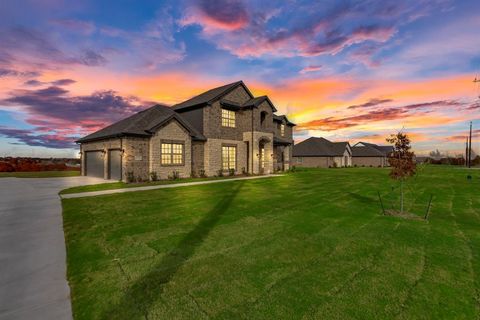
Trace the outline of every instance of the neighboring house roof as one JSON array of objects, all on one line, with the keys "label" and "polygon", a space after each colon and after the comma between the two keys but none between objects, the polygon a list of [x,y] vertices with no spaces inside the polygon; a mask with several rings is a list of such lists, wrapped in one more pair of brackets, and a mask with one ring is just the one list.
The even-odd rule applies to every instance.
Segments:
[{"label": "neighboring house roof", "polygon": [[197,140],[206,140],[206,138],[201,134],[184,119],[183,119],[174,111],[170,108],[162,105],[155,105],[155,106],[139,112],[129,117],[112,124],[104,128],[82,138],[75,142],[79,143],[114,137],[125,136],[150,136],[156,129],[170,120],[174,119],[176,120],[189,131],[192,137]]},{"label": "neighboring house roof", "polygon": [[236,82],[232,83],[215,88],[209,90],[171,107],[176,111],[184,111],[189,109],[203,106],[216,100],[220,98],[240,85],[244,87],[244,88],[253,99],[253,96],[249,90],[241,80]]},{"label": "neighboring house roof", "polygon": [[354,147],[358,146],[360,144],[364,146],[373,148],[381,152],[383,156],[387,156],[390,153],[394,151],[394,150],[393,146],[383,146],[365,142],[359,142],[355,144]]},{"label": "neighboring house roof", "polygon": [[352,149],[352,156],[355,157],[385,157],[384,153],[372,147],[368,146],[354,146],[350,149]]},{"label": "neighboring house roof", "polygon": [[324,138],[311,137],[298,144],[294,145],[293,150],[293,156],[343,156],[345,152],[349,147],[349,142],[332,142]]}]

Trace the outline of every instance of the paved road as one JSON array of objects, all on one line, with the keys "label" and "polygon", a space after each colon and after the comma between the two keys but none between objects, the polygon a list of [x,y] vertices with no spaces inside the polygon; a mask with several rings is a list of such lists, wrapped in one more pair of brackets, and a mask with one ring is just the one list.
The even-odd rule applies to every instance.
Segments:
[{"label": "paved road", "polygon": [[66,278],[66,256],[61,212],[61,205],[58,192],[67,187],[105,182],[101,179],[86,177],[70,177],[66,178],[43,178],[39,179],[13,178],[0,178],[0,320],[9,319],[71,319],[70,291]]}]

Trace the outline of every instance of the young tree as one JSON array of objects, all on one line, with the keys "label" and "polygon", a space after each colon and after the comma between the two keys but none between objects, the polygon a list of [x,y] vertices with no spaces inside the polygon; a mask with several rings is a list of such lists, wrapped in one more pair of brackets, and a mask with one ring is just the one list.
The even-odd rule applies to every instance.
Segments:
[{"label": "young tree", "polygon": [[394,149],[389,159],[389,162],[391,166],[390,177],[393,179],[400,181],[401,189],[401,208],[400,210],[402,214],[404,210],[404,181],[408,178],[414,175],[416,171],[416,165],[414,159],[414,154],[411,150],[410,140],[407,135],[401,132],[392,135],[385,140],[392,144]]}]

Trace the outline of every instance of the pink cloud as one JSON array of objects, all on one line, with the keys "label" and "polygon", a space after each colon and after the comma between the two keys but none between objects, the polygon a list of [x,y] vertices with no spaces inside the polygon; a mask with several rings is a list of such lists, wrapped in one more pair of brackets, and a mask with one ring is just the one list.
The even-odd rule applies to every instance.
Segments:
[{"label": "pink cloud", "polygon": [[206,32],[212,32],[215,30],[224,30],[231,31],[243,28],[247,26],[249,22],[249,15],[242,1],[235,0],[219,1],[204,0],[192,4],[187,10],[187,12],[180,21],[181,26],[185,26],[195,24],[201,25]]},{"label": "pink cloud", "polygon": [[322,66],[320,65],[312,65],[305,67],[298,73],[303,74],[311,72],[315,72],[321,70]]}]

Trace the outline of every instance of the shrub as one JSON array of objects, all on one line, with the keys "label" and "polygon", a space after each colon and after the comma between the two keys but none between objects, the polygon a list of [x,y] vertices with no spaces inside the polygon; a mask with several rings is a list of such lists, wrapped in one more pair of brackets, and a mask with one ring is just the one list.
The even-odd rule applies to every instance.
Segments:
[{"label": "shrub", "polygon": [[220,169],[219,171],[218,169],[218,173],[217,176],[219,177],[223,177],[224,176],[223,172],[224,171]]},{"label": "shrub", "polygon": [[192,179],[193,178],[197,178],[197,175],[195,170],[192,170],[190,175]]},{"label": "shrub", "polygon": [[200,171],[199,169],[199,176],[203,178],[207,177],[206,172],[205,174],[205,170],[201,169]]},{"label": "shrub", "polygon": [[357,164],[354,164],[355,169],[357,166]]},{"label": "shrub", "polygon": [[292,172],[296,172],[296,166],[293,165],[288,171],[294,173]]},{"label": "shrub", "polygon": [[172,173],[173,174],[169,176],[169,180],[178,180],[180,177],[179,171],[174,170]]},{"label": "shrub", "polygon": [[143,179],[139,174],[136,179],[136,182],[139,183],[145,181]]},{"label": "shrub", "polygon": [[337,168],[338,166],[336,162],[333,163],[333,168]]},{"label": "shrub", "polygon": [[156,171],[152,171],[151,173],[150,171],[150,177],[151,181],[158,181],[158,176]]},{"label": "shrub", "polygon": [[235,174],[235,169],[229,169],[229,176],[234,176]]},{"label": "shrub", "polygon": [[242,167],[242,174],[244,175],[248,175],[248,174],[245,167]]},{"label": "shrub", "polygon": [[135,177],[133,172],[132,171],[128,171],[130,172],[127,172],[127,183],[133,183],[135,181]]}]

